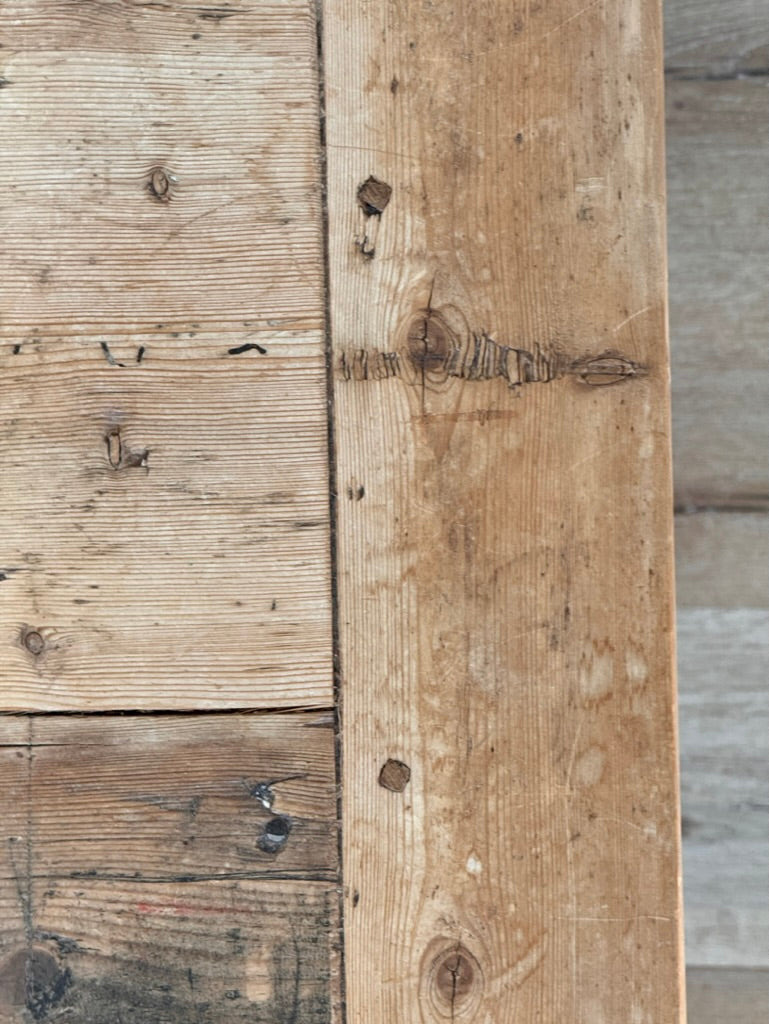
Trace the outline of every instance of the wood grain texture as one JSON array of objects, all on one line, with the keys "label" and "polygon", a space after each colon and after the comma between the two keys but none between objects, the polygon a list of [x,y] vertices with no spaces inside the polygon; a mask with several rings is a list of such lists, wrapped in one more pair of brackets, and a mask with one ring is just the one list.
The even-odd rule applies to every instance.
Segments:
[{"label": "wood grain texture", "polygon": [[766,315],[769,293],[765,269],[769,256],[769,194],[765,186],[765,169],[769,160],[769,134],[766,127],[767,91],[765,78],[736,81],[697,82],[667,81],[667,169],[669,204],[670,300],[675,487],[678,504],[769,504],[769,477],[766,455],[769,444],[769,354],[766,343]]},{"label": "wood grain texture", "polygon": [[313,11],[303,0],[242,0],[223,9],[138,0],[83,4],[57,0],[8,0],[0,13],[2,91],[0,97],[5,137],[1,165],[0,215],[3,221],[3,337],[22,341],[32,333],[118,335],[201,328],[236,335],[272,328],[313,329],[322,325],[322,258],[317,169],[318,114]]},{"label": "wood grain texture", "polygon": [[[332,338],[334,347],[341,662],[343,709],[347,1004],[351,1023],[525,1020],[679,1022],[682,1016],[675,732],[672,678],[672,572],[666,336],[660,22],[655,6],[628,0],[619,4],[366,4],[333,0],[324,6]],[[387,767],[388,760],[409,766],[409,779]]]},{"label": "wood grain texture", "polygon": [[769,1016],[769,970],[691,967],[687,969],[688,1024],[759,1024]]},{"label": "wood grain texture", "polygon": [[767,796],[769,753],[769,704],[766,693],[766,666],[769,655],[769,611],[762,609],[700,609],[679,610],[678,625],[681,767],[686,940],[687,962],[697,965],[765,966],[769,937],[769,894],[765,883],[769,873],[769,802]]},{"label": "wood grain texture", "polygon": [[70,1018],[92,1024],[162,1020],[172,1024],[217,1024],[244,1020],[258,1024],[325,1024],[338,1018],[338,873],[333,723],[328,716],[306,715],[57,718],[2,719],[0,723],[0,815],[5,826],[0,862],[0,1018],[9,1024]]},{"label": "wood grain texture", "polygon": [[21,1],[2,4],[2,113],[6,142],[0,157],[3,289],[0,311],[2,509],[0,637],[5,674],[0,707],[15,710],[330,706],[332,702],[327,430],[315,20],[307,3],[242,3],[226,9],[135,2],[83,4]]},{"label": "wood grain texture", "polygon": [[149,1021],[186,1024],[328,1024],[337,1012],[332,995],[333,933],[336,926],[338,899],[334,887],[317,882],[241,881],[152,885],[64,880],[34,887],[35,925],[27,941],[18,942],[18,925],[0,923],[0,1013],[7,1024],[70,1019],[91,1024],[145,1024]]},{"label": "wood grain texture", "polygon": [[731,0],[728,4],[713,0],[665,0],[664,7],[665,49],[665,63],[668,74],[684,76],[728,76],[769,70],[769,27],[763,0]]},{"label": "wood grain texture", "polygon": [[676,589],[679,608],[713,607],[734,609],[769,608],[769,516],[762,512],[741,513],[712,510],[701,510],[676,516]]}]

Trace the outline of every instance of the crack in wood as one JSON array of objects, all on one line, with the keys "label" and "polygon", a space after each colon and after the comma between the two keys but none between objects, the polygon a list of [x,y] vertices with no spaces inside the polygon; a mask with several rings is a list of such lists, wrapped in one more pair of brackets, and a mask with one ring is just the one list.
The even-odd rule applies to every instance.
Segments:
[{"label": "crack in wood", "polygon": [[453,379],[472,381],[503,380],[511,390],[516,391],[526,384],[545,383],[569,376],[590,387],[606,387],[646,375],[649,369],[619,353],[611,351],[575,359],[555,349],[547,351],[537,344],[528,349],[501,344],[482,331],[463,342],[452,341],[442,330],[437,318],[430,317],[432,335],[414,330],[408,345],[396,350],[387,351],[363,348],[345,350],[338,357],[336,377],[343,381],[363,382],[398,378],[409,385],[436,386]]}]

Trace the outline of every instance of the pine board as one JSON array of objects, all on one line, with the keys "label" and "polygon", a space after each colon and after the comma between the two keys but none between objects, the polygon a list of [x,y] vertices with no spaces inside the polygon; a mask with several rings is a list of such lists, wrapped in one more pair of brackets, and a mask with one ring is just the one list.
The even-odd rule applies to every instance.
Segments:
[{"label": "pine board", "polygon": [[766,342],[766,312],[769,305],[769,289],[765,269],[769,256],[769,195],[765,183],[769,151],[767,124],[767,78],[732,81],[667,81],[667,172],[669,205],[670,301],[675,488],[677,504],[743,506],[769,503],[769,477],[766,454],[769,443],[769,353]]},{"label": "pine board", "polygon": [[[338,1018],[338,896],[333,722],[326,716],[308,715],[3,718],[0,728],[0,813],[6,832],[0,855],[0,1018],[9,1024],[33,1020],[181,1024],[325,1024]],[[264,839],[279,837],[279,848],[268,848]]]},{"label": "pine board", "polygon": [[598,4],[370,5],[334,0],[324,6],[324,50],[337,478],[347,1005],[352,1022],[512,1021],[679,1021],[682,1013],[672,660],[672,575],[665,289],[660,26],[656,8],[629,0],[610,12]]},{"label": "pine board", "polygon": [[330,707],[332,700],[326,384],[315,17],[306,2],[242,3],[227,9],[132,1],[104,4],[11,0],[0,11],[3,147],[0,157],[3,297],[0,301],[0,456],[4,469],[0,493],[0,638],[5,676],[0,707],[10,710],[200,709],[230,707]]}]

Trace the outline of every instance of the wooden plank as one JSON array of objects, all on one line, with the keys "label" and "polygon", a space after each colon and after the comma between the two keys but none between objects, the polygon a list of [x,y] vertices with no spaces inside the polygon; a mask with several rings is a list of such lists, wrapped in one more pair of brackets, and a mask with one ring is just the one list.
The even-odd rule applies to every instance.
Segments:
[{"label": "wooden plank", "polygon": [[668,441],[660,27],[656,6],[627,0],[612,9],[565,0],[547,6],[331,2],[324,6],[332,340],[334,348],[340,638],[343,707],[347,1005],[352,1021],[381,1022],[680,1020],[682,1011],[675,745],[671,671],[672,571]]},{"label": "wooden plank", "polygon": [[769,26],[767,22],[765,5],[759,0],[732,0],[727,4],[714,0],[667,0],[664,4],[665,52],[665,64],[669,74],[689,76],[725,76],[766,71],[769,67]]},{"label": "wooden plank", "polygon": [[710,968],[692,967],[687,969],[688,1024],[758,1024],[769,1016],[769,970],[749,970],[734,968]]},{"label": "wooden plank", "polygon": [[761,609],[700,609],[680,610],[678,620],[681,765],[685,915],[688,962],[701,965],[766,966],[766,952],[769,947],[769,895],[765,886],[769,870],[769,850],[766,842],[768,818],[769,709],[766,698],[766,666],[769,655],[769,611]]},{"label": "wooden plank", "polygon": [[1,10],[4,145],[0,158],[3,288],[0,359],[5,397],[0,415],[0,457],[3,462],[0,633],[6,677],[0,707],[17,710],[330,706],[332,700],[327,431],[315,18],[304,0],[200,9],[175,3],[81,4],[12,0]]},{"label": "wooden plank", "polygon": [[322,1024],[338,1019],[338,872],[333,720],[309,712],[304,715],[40,718],[2,719],[0,815],[7,831],[0,858],[2,914],[0,926],[0,1017],[9,1024],[70,1017],[94,1023],[164,1021],[173,1024],[236,1022]]},{"label": "wooden plank", "polygon": [[676,588],[679,608],[702,607],[731,608],[769,608],[769,516],[762,512],[737,513],[714,510],[700,510],[676,515]]},{"label": "wooden plank", "polygon": [[769,357],[766,344],[766,313],[769,297],[765,268],[769,254],[769,201],[764,184],[766,166],[769,161],[769,134],[766,130],[766,79],[752,79],[726,82],[667,82],[667,162],[669,207],[670,299],[675,488],[678,504],[769,504],[769,480],[765,455],[769,442]]},{"label": "wooden plank", "polygon": [[332,885],[309,882],[214,882],[179,885],[164,883],[148,887],[99,881],[89,882],[65,880],[50,887],[35,886],[37,926],[29,942],[21,945],[0,926],[5,955],[0,960],[0,1011],[6,1024],[22,1024],[30,1020],[74,1020],[97,1024],[145,1024],[149,1021],[183,1024],[328,1024],[334,1012],[331,994],[333,954],[328,936],[335,926],[338,898]]},{"label": "wooden plank", "polygon": [[[28,822],[34,836],[36,872],[55,876],[124,877],[175,880],[180,876],[227,877],[285,875],[334,880],[337,872],[336,801],[332,718],[326,714],[309,715],[137,717],[30,718],[27,738],[18,737],[8,757],[20,751],[32,759],[29,784],[33,798]],[[275,819],[286,819],[291,833],[273,849],[265,831]],[[267,787],[263,800],[254,791],[271,780],[286,780]],[[140,875],[127,865],[142,865]]]}]

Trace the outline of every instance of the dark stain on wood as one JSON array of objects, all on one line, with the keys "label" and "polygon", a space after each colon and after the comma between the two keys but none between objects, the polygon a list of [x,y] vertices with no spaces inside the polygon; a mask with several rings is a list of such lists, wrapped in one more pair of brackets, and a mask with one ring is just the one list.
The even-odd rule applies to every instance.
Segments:
[{"label": "dark stain on wood", "polygon": [[53,1019],[58,1013],[72,982],[70,970],[62,965],[58,956],[44,948],[33,946],[14,951],[0,965],[0,1007],[18,1011],[27,1011],[34,1021]]},{"label": "dark stain on wood", "polygon": [[[282,936],[273,941],[260,935],[258,913],[249,927],[221,931],[233,909],[227,905],[190,905],[143,902],[136,905],[148,919],[145,941],[118,942],[116,951],[104,952],[70,941],[36,940],[31,944],[15,948],[0,961],[0,1019],[11,1024],[33,1021],[71,1020],[91,1024],[145,1024],[159,1020],[171,1024],[328,1024],[331,1020],[331,974],[329,933],[334,929],[331,892],[323,899],[287,898]],[[203,932],[202,941],[178,942],[178,934],[193,926]],[[185,909],[191,919],[185,924]]]}]

